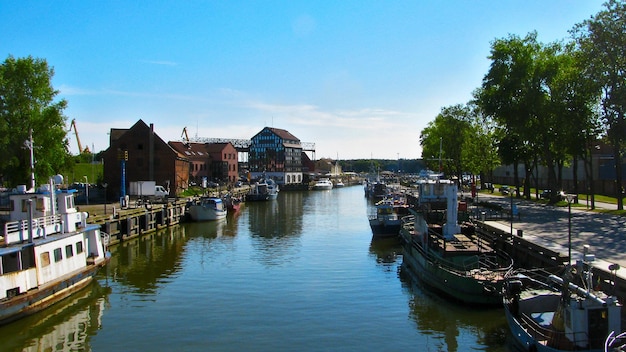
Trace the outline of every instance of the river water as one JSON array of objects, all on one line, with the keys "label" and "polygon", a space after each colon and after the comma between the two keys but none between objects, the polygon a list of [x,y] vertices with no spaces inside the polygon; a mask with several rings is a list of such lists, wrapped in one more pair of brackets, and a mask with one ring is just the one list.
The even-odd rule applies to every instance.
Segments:
[{"label": "river water", "polygon": [[282,192],[276,201],[245,204],[237,215],[223,221],[183,224],[113,246],[111,263],[98,274],[96,282],[84,291],[45,311],[0,328],[0,350],[5,351],[340,351],[510,351],[508,330],[502,309],[478,309],[448,302],[401,276],[401,248],[396,240],[372,241],[367,215],[373,206],[365,197],[360,185],[327,191]]}]

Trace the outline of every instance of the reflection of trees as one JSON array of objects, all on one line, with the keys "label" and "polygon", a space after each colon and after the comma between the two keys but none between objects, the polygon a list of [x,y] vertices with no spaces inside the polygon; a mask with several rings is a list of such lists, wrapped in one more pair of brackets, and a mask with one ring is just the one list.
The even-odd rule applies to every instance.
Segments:
[{"label": "reflection of trees", "polygon": [[[432,335],[437,348],[451,352],[461,350],[468,344],[478,344],[496,348],[500,351],[507,350],[502,347],[507,344],[508,327],[502,309],[469,307],[459,305],[440,298],[433,293],[426,293],[419,283],[412,282],[402,270],[402,280],[411,286],[413,294],[409,304],[410,309],[409,318],[417,324],[417,330],[426,335]],[[467,335],[475,336],[476,341],[464,341]]]},{"label": "reflection of trees", "polygon": [[110,264],[106,268],[107,272],[111,275],[113,280],[127,286],[135,288],[137,292],[146,293],[154,293],[160,280],[167,277],[180,270],[180,261],[186,239],[184,226],[173,226],[131,240],[125,241],[110,249],[112,256]]},{"label": "reflection of trees", "polygon": [[276,200],[261,202],[250,202],[245,205],[248,218],[249,230],[252,241],[252,245],[256,250],[255,254],[262,263],[269,265],[273,265],[277,263],[284,263],[286,257],[290,255],[297,244],[302,231],[303,203],[303,192],[282,192]]},{"label": "reflection of trees", "polygon": [[102,287],[98,282],[94,282],[79,292],[43,311],[0,328],[0,337],[3,351],[44,351],[61,350],[68,351],[91,350],[88,345],[90,337],[95,336],[101,327],[101,319],[105,309],[107,298],[111,291],[110,287]]}]

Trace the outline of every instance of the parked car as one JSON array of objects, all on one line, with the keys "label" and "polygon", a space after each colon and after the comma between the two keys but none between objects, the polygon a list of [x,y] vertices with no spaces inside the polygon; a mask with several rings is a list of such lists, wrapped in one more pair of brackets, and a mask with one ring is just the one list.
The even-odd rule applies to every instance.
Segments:
[{"label": "parked car", "polygon": [[510,189],[508,185],[502,185],[500,188],[500,192],[504,195],[508,195],[510,193]]},{"label": "parked car", "polygon": [[[552,190],[548,189],[544,189],[540,194],[540,198],[545,199],[552,199]],[[565,198],[565,196],[563,192],[559,192],[558,194],[557,192],[557,199],[560,200],[564,200]]]}]

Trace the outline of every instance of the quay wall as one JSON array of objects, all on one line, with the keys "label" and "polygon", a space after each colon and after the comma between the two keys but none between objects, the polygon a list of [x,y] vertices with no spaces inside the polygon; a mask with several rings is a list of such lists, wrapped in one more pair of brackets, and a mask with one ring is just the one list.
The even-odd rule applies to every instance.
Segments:
[{"label": "quay wall", "polygon": [[[474,220],[477,225],[476,232],[479,237],[487,242],[495,249],[503,250],[513,258],[516,267],[520,267],[529,269],[536,268],[554,269],[563,267],[567,264],[569,259],[566,254],[560,252],[532,242],[530,239],[524,238],[523,231],[514,231],[512,236],[510,227],[494,221],[486,221]],[[616,296],[620,302],[626,302],[626,276],[618,272],[625,269],[615,270],[609,270],[611,264],[605,261],[596,259],[590,264],[593,268],[594,282],[595,288],[612,295]],[[623,311],[623,317],[626,317],[626,311]]]}]

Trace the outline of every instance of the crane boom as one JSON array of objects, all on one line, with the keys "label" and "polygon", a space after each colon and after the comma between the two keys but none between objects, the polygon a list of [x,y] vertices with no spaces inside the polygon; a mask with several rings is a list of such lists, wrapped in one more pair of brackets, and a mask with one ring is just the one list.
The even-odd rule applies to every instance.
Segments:
[{"label": "crane boom", "polygon": [[76,126],[76,124],[75,119],[72,119],[69,132],[70,130],[70,133],[73,127],[75,133],[76,139],[78,146],[79,154],[85,153],[89,153],[90,152],[88,147],[85,147],[85,149],[83,149],[80,140]]}]

